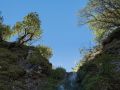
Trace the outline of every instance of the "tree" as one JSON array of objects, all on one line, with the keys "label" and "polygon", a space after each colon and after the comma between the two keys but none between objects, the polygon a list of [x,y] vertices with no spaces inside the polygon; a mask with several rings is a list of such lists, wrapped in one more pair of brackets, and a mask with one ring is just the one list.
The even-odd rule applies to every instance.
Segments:
[{"label": "tree", "polygon": [[52,54],[52,49],[46,46],[37,46],[38,51],[39,49],[40,56],[41,54],[44,58],[49,59],[52,57],[53,53]]},{"label": "tree", "polygon": [[40,38],[42,33],[41,27],[40,24],[41,26],[41,21],[39,20],[39,16],[36,12],[32,12],[30,13],[26,16],[24,17],[23,21],[19,22],[16,23],[13,28],[14,32],[14,34],[18,34],[18,42],[20,46],[24,44],[26,44],[30,43],[30,42]]},{"label": "tree", "polygon": [[96,36],[96,38],[100,43],[102,39],[107,36],[107,35],[115,30],[118,30],[120,27],[120,0],[89,0],[89,1],[86,7],[80,11],[80,24],[85,24],[85,23],[89,24],[91,29],[92,29]]},{"label": "tree", "polygon": [[57,68],[52,70],[52,78],[54,78],[60,80],[65,78],[66,70],[62,67],[57,67]]},{"label": "tree", "polygon": [[11,32],[10,26],[3,24],[3,18],[4,17],[0,16],[0,42],[4,40],[6,40],[10,39],[11,34],[12,36],[12,30]]}]

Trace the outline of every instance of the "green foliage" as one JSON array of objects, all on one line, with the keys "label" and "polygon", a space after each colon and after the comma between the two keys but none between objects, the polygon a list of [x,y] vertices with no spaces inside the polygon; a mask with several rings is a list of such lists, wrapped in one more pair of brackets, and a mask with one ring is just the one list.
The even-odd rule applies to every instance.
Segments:
[{"label": "green foliage", "polygon": [[51,72],[51,75],[48,77],[46,81],[48,83],[44,84],[44,85],[42,89],[43,90],[56,90],[57,88],[57,87],[65,77],[66,71],[64,68],[60,67],[59,67],[55,69],[54,68]]},{"label": "green foliage", "polygon": [[110,87],[109,83],[109,79],[106,78],[98,75],[94,76],[87,75],[82,83],[82,85],[84,85],[83,89],[84,88],[83,90],[108,90]]},{"label": "green foliage", "polygon": [[40,54],[41,54],[41,56],[47,59],[50,59],[52,57],[53,53],[52,54],[52,49],[46,46],[37,46],[36,48],[38,49]]},{"label": "green foliage", "polygon": [[31,64],[40,64],[41,62],[41,58],[42,60],[41,56],[38,51],[33,51],[33,52],[28,59]]},{"label": "green foliage", "polygon": [[56,90],[57,86],[57,85],[60,81],[50,77],[48,77],[46,81],[48,83],[44,84],[44,85],[42,89],[43,90]]},{"label": "green foliage", "polygon": [[51,77],[55,79],[62,80],[60,79],[64,79],[66,72],[66,70],[64,68],[60,67],[56,68],[56,69],[52,71]]},{"label": "green foliage", "polygon": [[114,73],[112,72],[114,72],[113,67],[114,69],[114,65],[112,65],[112,61],[115,60],[117,60],[118,57],[113,55],[105,54],[102,55],[102,56],[94,60],[94,64],[95,62],[96,64],[97,65],[99,69],[99,73],[103,75],[112,76],[113,76]]},{"label": "green foliage", "polygon": [[3,17],[0,16],[0,41],[5,40],[11,39],[10,38],[12,34],[12,30],[11,32],[10,26],[3,24]]},{"label": "green foliage", "polygon": [[24,70],[17,65],[14,64],[16,63],[18,58],[17,54],[13,53],[8,49],[4,48],[0,48],[0,52],[1,50],[0,55],[0,75],[4,75],[14,79],[19,77],[24,74]]},{"label": "green foliage", "polygon": [[14,28],[14,34],[18,34],[18,39],[19,37],[18,41],[20,45],[26,44],[27,42],[27,44],[37,39],[39,39],[42,33],[41,26],[40,27],[41,23],[42,22],[40,22],[38,14],[36,12],[32,12],[30,13],[26,16],[24,18],[22,22],[18,22],[14,25],[13,30]]},{"label": "green foliage", "polygon": [[108,89],[113,90],[117,90],[119,89],[115,89],[113,88],[118,88],[118,86],[116,86],[115,81],[116,83],[116,78],[118,78],[120,74],[117,72],[115,70],[116,65],[112,64],[112,62],[120,60],[120,57],[116,55],[102,54],[102,55],[96,58],[91,61],[87,61],[87,60],[84,62],[82,66],[81,65],[78,71],[78,78],[77,78],[79,85],[80,83],[79,88],[82,88],[79,90],[110,90]]},{"label": "green foliage", "polygon": [[95,34],[96,36],[96,38],[99,42],[108,35],[108,34],[117,29],[119,29],[120,23],[120,18],[119,20],[120,14],[120,0],[89,0],[87,6],[83,9],[80,11],[80,19],[81,17],[80,21],[82,21],[79,23],[88,23]]},{"label": "green foliage", "polygon": [[34,50],[33,51],[29,57],[28,59],[31,64],[39,64],[44,63],[45,65],[47,61],[48,63],[48,59],[47,59],[41,55],[41,54],[37,48]]},{"label": "green foliage", "polygon": [[[31,84],[31,82],[27,82],[26,84],[26,80],[29,79],[33,80],[34,77],[38,79],[34,81],[38,83],[38,85],[37,85],[33,83],[36,87],[40,86],[40,89],[43,90],[56,90],[56,87],[60,80],[57,79],[63,77],[63,71],[59,69],[54,73],[61,72],[59,76],[54,77],[52,70],[52,64],[47,61],[51,58],[52,54],[52,50],[48,47],[44,46],[40,46],[36,47],[24,45],[22,44],[30,44],[37,40],[41,37],[42,32],[41,27],[41,22],[40,22],[38,14],[34,12],[31,13],[28,14],[28,15],[24,17],[23,21],[19,22],[16,23],[12,29],[13,30],[12,32],[10,26],[3,24],[3,19],[4,18],[0,17],[0,90],[13,90],[13,88],[16,89],[24,90],[28,89],[28,83]],[[15,35],[18,36],[18,41],[14,43],[5,41],[5,40],[9,39],[11,35]],[[32,68],[36,70],[30,72],[29,74],[27,71],[25,65],[29,65],[28,64],[32,66],[33,64],[33,67]],[[31,50],[34,52],[30,54],[32,55],[28,55],[28,51]],[[36,72],[39,70],[40,68],[40,72]],[[26,57],[30,56],[29,57],[29,58]],[[31,76],[33,75],[34,73],[34,76]],[[22,46],[20,47],[17,46]],[[31,69],[30,67],[29,69]],[[49,76],[50,75],[52,76]]]},{"label": "green foliage", "polygon": [[[5,46],[10,46],[8,45],[12,43],[6,42],[0,42],[0,90],[12,90],[13,87],[14,85],[15,89],[27,90],[26,79],[31,78],[29,79],[33,80],[32,77],[29,77],[28,74],[31,75],[31,74],[32,73],[32,75],[36,76],[38,75],[37,80],[35,80],[38,84],[38,85],[35,84],[37,88],[39,84],[41,89],[42,90],[56,90],[56,87],[59,81],[60,80],[55,79],[51,77],[50,76],[50,75],[52,71],[52,66],[47,59],[42,56],[39,51],[36,47],[29,46],[25,46],[25,44],[22,48],[18,47],[8,48]],[[26,66],[27,64],[35,66],[40,66],[42,70],[41,73],[37,74],[35,73],[38,69],[38,67],[34,68],[33,66],[34,71],[32,72],[30,74],[26,72],[25,64]],[[27,58],[29,49],[30,50],[32,51],[32,52],[29,58]],[[30,67],[29,69],[31,69]]]},{"label": "green foliage", "polygon": [[51,72],[52,68],[52,64],[49,63],[48,59],[44,58],[41,54],[37,48],[35,48],[30,55],[29,55],[27,59],[28,59],[28,63],[32,64],[33,65],[41,65],[39,66],[45,69],[42,71],[42,73],[47,74],[49,75]]}]

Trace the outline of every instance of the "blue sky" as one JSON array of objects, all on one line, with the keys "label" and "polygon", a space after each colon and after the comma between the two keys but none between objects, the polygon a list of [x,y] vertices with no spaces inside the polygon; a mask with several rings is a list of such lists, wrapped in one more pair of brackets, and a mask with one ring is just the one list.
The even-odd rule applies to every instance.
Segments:
[{"label": "blue sky", "polygon": [[81,48],[88,47],[92,47],[93,45],[93,36],[91,32],[87,26],[78,26],[78,18],[77,14],[80,9],[86,5],[87,1],[88,0],[0,0],[1,4],[0,7],[0,11],[2,11],[2,15],[4,16],[4,23],[8,24],[12,26],[18,21],[21,21],[25,15],[26,15],[30,12],[38,12],[39,16],[40,14],[40,19],[42,23],[43,34],[41,40],[35,43],[35,45],[40,44],[48,46],[52,48],[53,50],[53,56],[50,60],[55,67],[61,66],[67,69],[67,71],[71,71],[73,66],[75,66],[76,62],[78,62],[82,56],[80,55],[79,50]]}]

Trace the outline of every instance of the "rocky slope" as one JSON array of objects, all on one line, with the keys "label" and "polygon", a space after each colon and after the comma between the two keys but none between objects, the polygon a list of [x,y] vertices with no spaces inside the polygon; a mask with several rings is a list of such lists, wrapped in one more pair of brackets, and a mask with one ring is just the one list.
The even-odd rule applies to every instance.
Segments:
[{"label": "rocky slope", "polygon": [[102,47],[96,48],[95,49],[95,50],[87,55],[86,56],[83,61],[84,61],[82,65],[82,66],[79,67],[77,80],[78,86],[78,90],[120,90],[120,33],[118,36],[118,31],[116,34],[114,33],[107,37],[103,42]]},{"label": "rocky slope", "polygon": [[3,41],[3,42],[0,43],[0,90],[54,90],[55,88],[56,83],[57,85],[58,80],[53,78],[50,78],[52,70],[52,65],[47,59],[42,57],[39,53],[37,49],[35,47],[25,46],[19,47],[15,47],[15,45],[16,44]]}]

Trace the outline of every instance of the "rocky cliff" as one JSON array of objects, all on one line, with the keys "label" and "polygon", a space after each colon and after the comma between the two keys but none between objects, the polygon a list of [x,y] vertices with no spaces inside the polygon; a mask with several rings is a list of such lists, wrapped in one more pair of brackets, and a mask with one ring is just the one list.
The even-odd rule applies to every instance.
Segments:
[{"label": "rocky cliff", "polygon": [[82,66],[79,67],[77,80],[78,86],[78,90],[120,90],[120,34],[120,30],[119,32],[111,34],[104,40],[102,46],[100,47],[95,48],[95,50],[87,55],[86,56],[83,61]]}]

